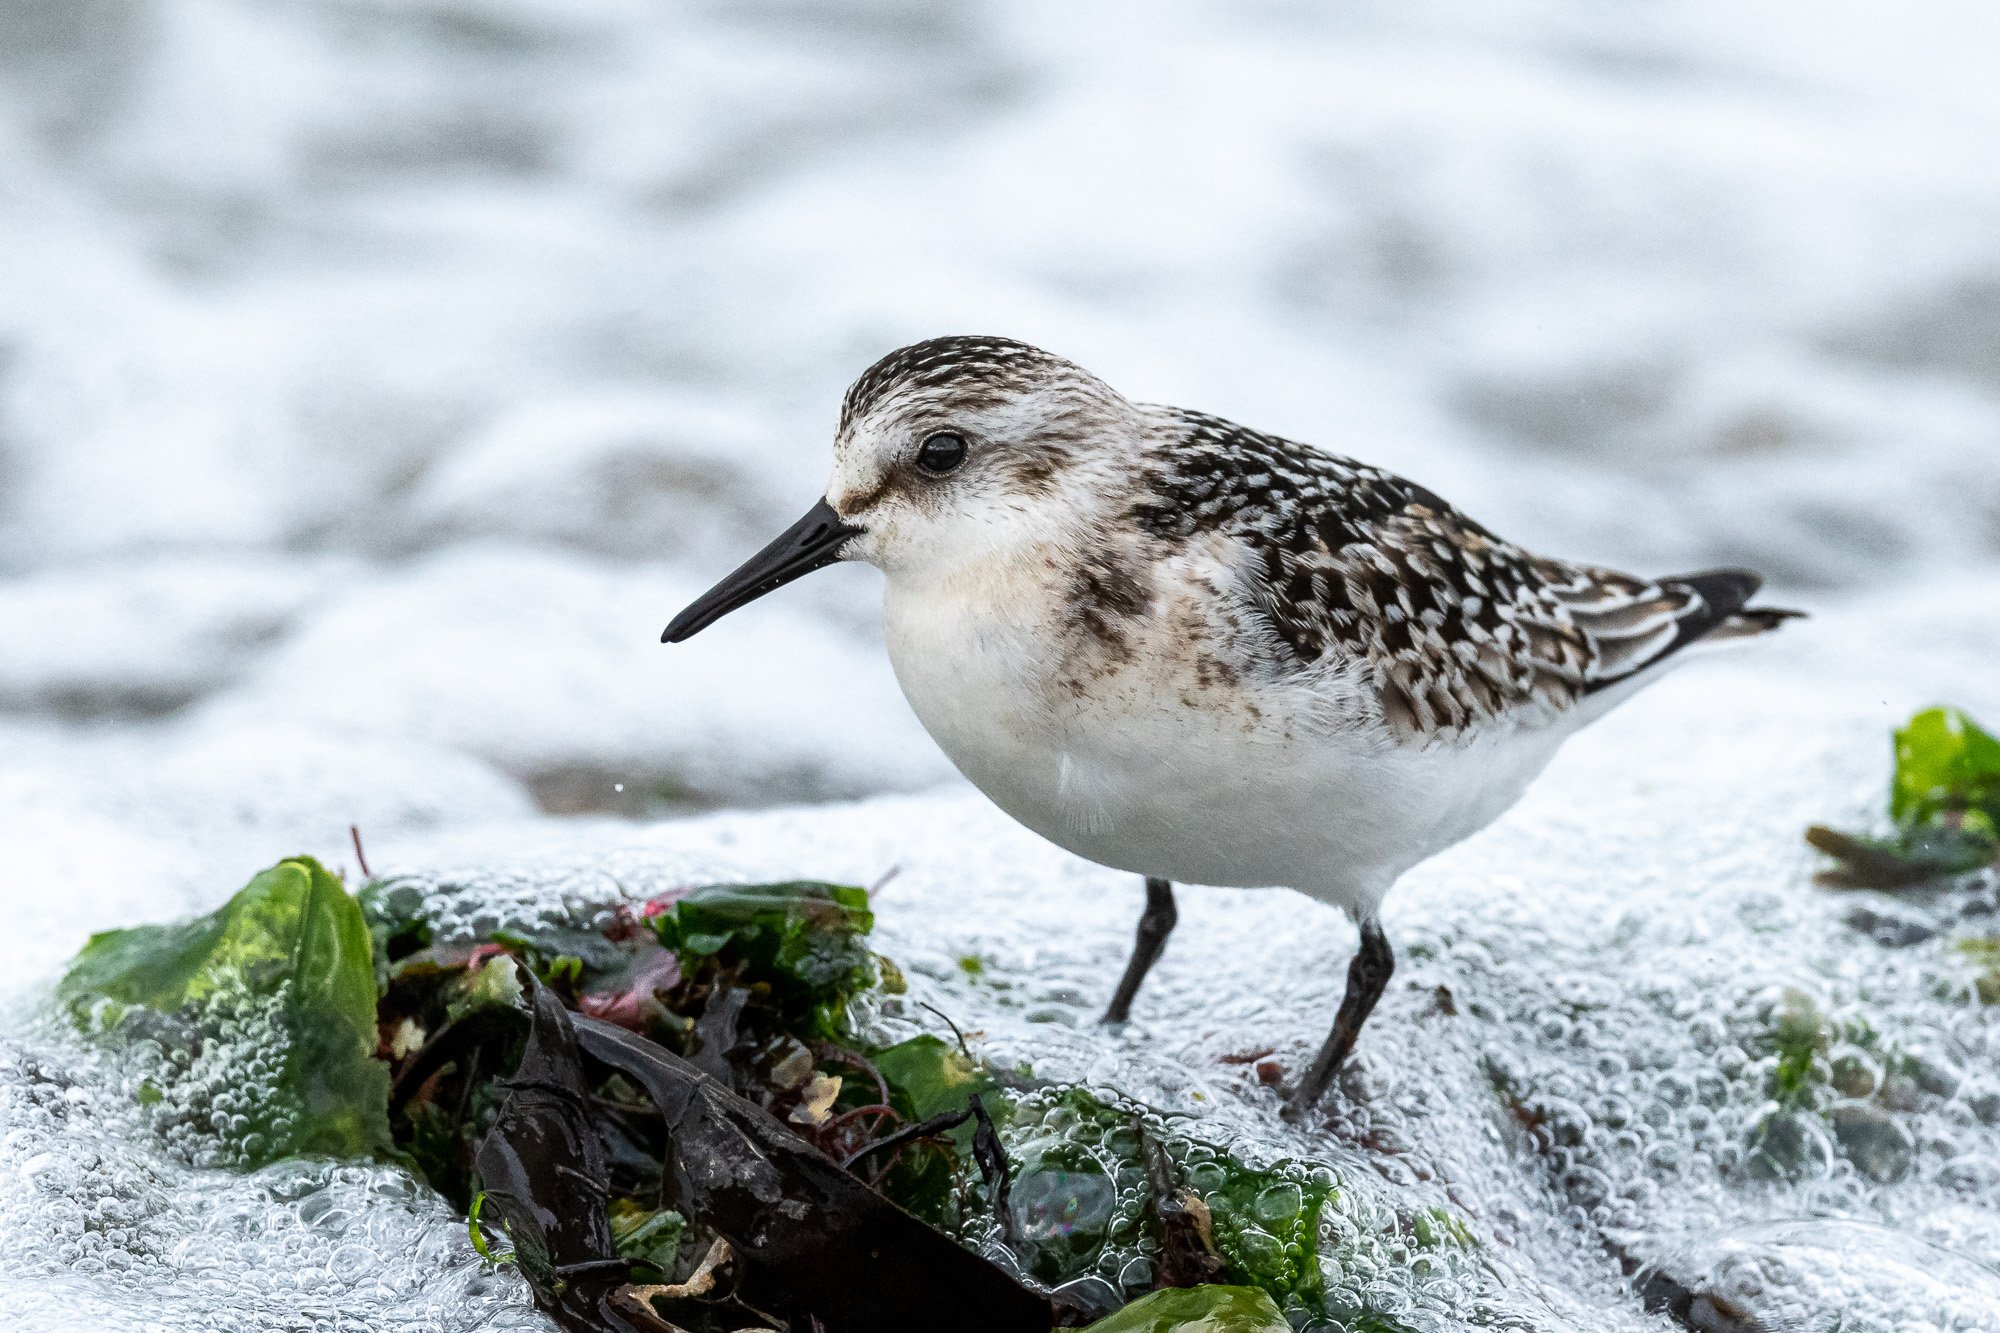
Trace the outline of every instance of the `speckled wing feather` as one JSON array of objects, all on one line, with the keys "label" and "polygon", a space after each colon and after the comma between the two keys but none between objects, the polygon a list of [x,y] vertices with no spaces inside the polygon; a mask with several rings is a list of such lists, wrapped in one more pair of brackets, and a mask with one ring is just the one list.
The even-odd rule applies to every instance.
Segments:
[{"label": "speckled wing feather", "polygon": [[1185,430],[1160,452],[1136,517],[1153,535],[1174,543],[1219,530],[1241,543],[1240,576],[1247,600],[1267,629],[1280,670],[1311,670],[1333,657],[1360,665],[1379,697],[1384,721],[1400,736],[1423,739],[1464,734],[1489,722],[1548,719],[1574,707],[1587,696],[1634,675],[1738,615],[1758,584],[1755,575],[1732,570],[1657,581],[1541,558],[1499,538],[1420,485],[1372,467],[1201,414],[1170,409]]}]

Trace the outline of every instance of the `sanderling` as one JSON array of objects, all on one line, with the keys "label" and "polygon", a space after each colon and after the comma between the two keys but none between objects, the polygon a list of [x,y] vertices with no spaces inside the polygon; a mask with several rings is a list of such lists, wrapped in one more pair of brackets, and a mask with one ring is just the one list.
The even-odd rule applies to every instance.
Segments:
[{"label": "sanderling", "polygon": [[1145,876],[1147,903],[1132,956],[1105,1017],[1121,1022],[1175,922],[1172,882],[1295,889],[1350,913],[1361,939],[1330,1034],[1286,1107],[1293,1116],[1318,1103],[1394,969],[1378,908],[1403,872],[1487,825],[1513,804],[1566,738],[1650,681],[1689,644],[1763,633],[1796,612],[1747,606],[1759,576],[1727,569],[1652,580],[1537,556],[1496,536],[1420,485],[1364,464],[1189,410],[1130,402],[1081,367],[1029,345],[996,337],[944,337],[900,349],[871,366],[845,395],[826,495],[804,517],[674,619],[662,638],[679,642],[762,594],[837,560],[866,560],[886,573],[886,635],[893,668],[917,716],[964,775],[1022,824],[1083,858]]}]

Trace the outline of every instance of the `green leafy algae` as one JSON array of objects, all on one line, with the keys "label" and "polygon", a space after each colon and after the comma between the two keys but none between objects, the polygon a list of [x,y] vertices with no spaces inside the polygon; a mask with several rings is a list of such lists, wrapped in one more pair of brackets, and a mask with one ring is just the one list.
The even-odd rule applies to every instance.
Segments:
[{"label": "green leafy algae", "polygon": [[1900,824],[1928,824],[1959,815],[1991,841],[2000,825],[2000,741],[1955,708],[1933,708],[1915,716],[1895,737],[1896,770],[1892,789],[1891,816]]},{"label": "green leafy algae", "polygon": [[504,953],[483,960],[454,979],[445,991],[445,1008],[448,1019],[456,1020],[481,1009],[491,1007],[519,1008],[523,1004],[524,994],[519,973],[513,959]]},{"label": "green leafy algae", "polygon": [[[160,1044],[192,1059],[238,1035],[262,1054],[268,1084],[216,1089],[224,1132],[231,1163],[248,1168],[291,1155],[367,1156],[389,1151],[388,1067],[374,1058],[377,1046],[375,966],[371,935],[359,905],[335,877],[311,858],[297,856],[261,872],[218,911],[185,923],[133,927],[94,934],[58,985],[58,1000],[82,1027]],[[169,1088],[150,1076],[134,1095],[151,1107],[172,1101]]]},{"label": "green leafy algae", "polygon": [[709,886],[688,893],[650,919],[660,943],[676,954],[682,971],[691,982],[730,975],[752,978],[768,989],[782,1029],[798,1035],[833,1039],[846,1034],[848,1005],[854,997],[877,983],[881,973],[863,938],[874,925],[865,889],[804,881],[771,884]]},{"label": "green leafy algae", "polygon": [[957,1047],[927,1033],[875,1052],[871,1059],[891,1089],[899,1111],[918,1121],[964,1109],[972,1096],[993,1093],[998,1085],[984,1067],[976,1064]]},{"label": "green leafy algae", "polygon": [[1839,862],[1829,878],[1835,882],[1867,887],[1893,887],[1970,871],[1993,863],[2000,854],[2000,741],[1960,710],[1939,706],[1919,713],[1894,735],[1894,770],[1890,786],[1890,815],[1894,828],[1887,837],[1874,837],[1843,832],[1816,825],[1806,831],[1809,842]]},{"label": "green leafy algae", "polygon": [[1321,1208],[1335,1191],[1331,1172],[1297,1163],[1283,1163],[1270,1169],[1254,1170],[1219,1155],[1187,1167],[1188,1184],[1209,1206],[1217,1249],[1227,1263],[1226,1275],[1234,1281],[1254,1285],[1282,1298],[1286,1304],[1322,1310],[1322,1282],[1318,1264],[1318,1221]]},{"label": "green leafy algae", "polygon": [[1810,995],[1789,987],[1779,996],[1764,1046],[1777,1057],[1766,1090],[1773,1100],[1786,1109],[1811,1109],[1817,1098],[1816,1089],[1825,1081],[1823,1065],[1815,1064],[1831,1044],[1832,1028]]},{"label": "green leafy algae", "polygon": [[1084,1333],[1290,1333],[1291,1326],[1267,1294],[1253,1287],[1207,1285],[1189,1288],[1160,1290],[1144,1297],[1103,1319],[1089,1325]]},{"label": "green leafy algae", "polygon": [[[1326,1269],[1340,1270],[1349,1239],[1369,1243],[1347,1220],[1325,1221],[1342,1194],[1338,1175],[1327,1164],[1293,1158],[1255,1166],[1139,1107],[1110,1104],[1080,1086],[1051,1086],[1014,1094],[1003,1121],[1003,1138],[1015,1166],[1011,1206],[1015,1249],[1027,1271],[1044,1281],[1058,1282],[1093,1273],[1138,1296],[1156,1279],[1143,1255],[1157,1227],[1143,1157],[1142,1135],[1164,1149],[1185,1188],[1205,1208],[1224,1282],[1264,1292],[1291,1320],[1388,1333],[1399,1326],[1350,1296],[1337,1298],[1327,1289]],[[1395,1224],[1407,1244],[1427,1255],[1477,1248],[1469,1228],[1446,1208],[1428,1208]]]},{"label": "green leafy algae", "polygon": [[1953,942],[1954,951],[1970,962],[1975,971],[1972,983],[1972,992],[1982,1004],[2000,1005],[2000,935],[1966,936]]},{"label": "green leafy algae", "polygon": [[653,1275],[648,1280],[663,1281],[675,1271],[677,1259],[687,1227],[686,1218],[671,1209],[649,1209],[629,1199],[612,1199],[608,1212],[612,1237],[621,1255],[651,1270]]}]

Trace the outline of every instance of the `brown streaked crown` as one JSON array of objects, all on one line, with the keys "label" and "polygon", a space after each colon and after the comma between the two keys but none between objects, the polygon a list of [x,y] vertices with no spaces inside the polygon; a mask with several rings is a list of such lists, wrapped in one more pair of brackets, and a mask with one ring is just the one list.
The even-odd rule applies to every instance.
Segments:
[{"label": "brown streaked crown", "polygon": [[1052,378],[1066,374],[1088,378],[1077,366],[1034,346],[1003,337],[980,335],[953,335],[930,339],[894,350],[870,366],[850,387],[843,402],[840,424],[842,430],[894,393],[906,391],[976,390],[983,388],[999,393],[1029,392]]}]

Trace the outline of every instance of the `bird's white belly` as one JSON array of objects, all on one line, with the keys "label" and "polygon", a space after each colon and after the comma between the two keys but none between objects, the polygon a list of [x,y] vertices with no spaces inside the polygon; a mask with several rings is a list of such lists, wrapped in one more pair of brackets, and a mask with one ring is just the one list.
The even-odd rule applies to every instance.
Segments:
[{"label": "bird's white belly", "polygon": [[[1402,871],[1482,827],[1508,807],[1555,747],[1530,738],[1421,750],[1390,744],[1374,731],[1297,726],[1267,689],[1252,702],[1240,686],[1193,687],[1173,677],[1174,660],[1148,661],[1143,649],[1129,668],[1097,681],[1087,695],[1052,687],[1051,634],[1003,616],[969,613],[949,602],[892,596],[888,608],[889,647],[898,678],[916,714],[961,772],[1016,820],[1074,853],[1115,868],[1198,884],[1293,887],[1354,910],[1370,910]],[[1322,701],[1294,700],[1301,718]]]}]

